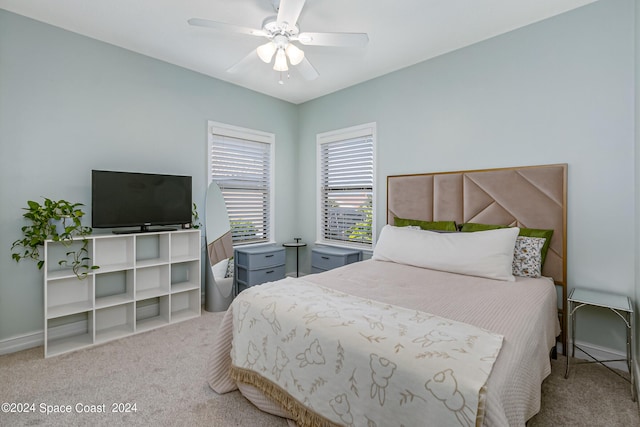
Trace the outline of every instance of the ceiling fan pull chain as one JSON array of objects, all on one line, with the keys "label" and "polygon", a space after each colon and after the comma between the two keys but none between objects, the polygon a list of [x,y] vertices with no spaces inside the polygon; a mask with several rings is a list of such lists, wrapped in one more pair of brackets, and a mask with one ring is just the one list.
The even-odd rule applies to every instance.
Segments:
[{"label": "ceiling fan pull chain", "polygon": [[[281,85],[285,84],[284,83],[284,81],[282,77],[282,71],[278,73],[280,74],[278,83]],[[287,70],[286,77],[286,79],[289,80],[290,78],[290,74]]]}]

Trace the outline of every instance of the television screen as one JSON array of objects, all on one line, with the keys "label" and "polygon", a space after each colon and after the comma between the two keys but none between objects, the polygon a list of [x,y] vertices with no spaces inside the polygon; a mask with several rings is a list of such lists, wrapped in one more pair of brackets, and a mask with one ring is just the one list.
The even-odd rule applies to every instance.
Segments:
[{"label": "television screen", "polygon": [[140,227],[141,231],[148,231],[148,227],[152,225],[165,225],[186,224],[191,222],[192,208],[192,176],[187,176],[92,170],[92,228]]}]

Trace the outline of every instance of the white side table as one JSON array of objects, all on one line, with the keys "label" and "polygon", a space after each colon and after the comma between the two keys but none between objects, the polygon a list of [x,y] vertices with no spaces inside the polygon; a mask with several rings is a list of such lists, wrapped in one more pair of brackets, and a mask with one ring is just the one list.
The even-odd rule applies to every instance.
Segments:
[{"label": "white side table", "polygon": [[[592,359],[594,360],[580,363],[599,363],[606,367],[616,374],[620,374],[603,364],[606,362],[621,361],[626,361],[629,371],[629,381],[631,385],[632,400],[636,402],[636,394],[633,361],[633,345],[632,341],[635,333],[635,329],[633,321],[633,307],[629,297],[622,295],[618,295],[600,291],[596,291],[578,288],[574,288],[571,292],[568,298],[568,342],[571,343],[571,354],[567,353],[567,358],[565,378],[568,378],[570,369],[570,360],[574,357],[576,347]],[[597,359],[575,344],[576,319],[575,316],[577,310],[585,306],[593,306],[606,308],[617,314],[624,322],[626,329],[626,351],[627,355],[626,359],[602,360]]]}]

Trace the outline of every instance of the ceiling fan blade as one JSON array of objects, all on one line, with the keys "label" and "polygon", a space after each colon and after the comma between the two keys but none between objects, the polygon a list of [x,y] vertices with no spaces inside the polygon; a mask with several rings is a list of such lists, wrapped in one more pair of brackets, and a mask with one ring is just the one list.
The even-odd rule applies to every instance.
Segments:
[{"label": "ceiling fan blade", "polygon": [[330,46],[347,47],[364,47],[369,41],[367,33],[327,33],[305,32],[300,34],[291,40],[298,40],[302,45]]},{"label": "ceiling fan blade", "polygon": [[296,24],[303,7],[305,3],[305,0],[280,0],[277,18],[277,22],[280,23],[286,22],[290,27],[294,27]]},{"label": "ceiling fan blade", "polygon": [[228,32],[232,32],[256,36],[266,36],[267,34],[261,29],[256,29],[245,27],[204,19],[192,18],[188,20],[189,25],[210,28],[215,30]]},{"label": "ceiling fan blade", "polygon": [[245,70],[255,63],[259,58],[255,49],[247,55],[242,59],[227,70],[228,73],[236,73],[241,72]]},{"label": "ceiling fan blade", "polygon": [[319,75],[317,71],[309,61],[306,56],[296,67],[305,80],[312,80],[316,79]]}]

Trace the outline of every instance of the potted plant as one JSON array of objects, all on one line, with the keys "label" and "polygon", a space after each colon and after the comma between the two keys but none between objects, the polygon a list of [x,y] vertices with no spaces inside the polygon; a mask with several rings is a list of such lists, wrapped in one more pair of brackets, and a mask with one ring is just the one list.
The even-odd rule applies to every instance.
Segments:
[{"label": "potted plant", "polygon": [[195,229],[199,229],[202,224],[199,221],[199,214],[197,210],[197,206],[195,202],[192,205],[192,222],[191,227]]},{"label": "potted plant", "polygon": [[[65,200],[55,201],[44,197],[44,204],[33,201],[28,201],[23,216],[30,223],[22,227],[23,238],[14,241],[11,247],[12,252],[12,258],[18,262],[23,259],[31,259],[37,261],[38,268],[42,269],[45,261],[42,259],[40,251],[44,244],[45,240],[51,240],[55,242],[59,242],[70,249],[66,254],[66,259],[61,260],[57,263],[62,266],[70,266],[75,275],[80,279],[85,278],[90,270],[100,268],[90,264],[87,236],[92,233],[92,227],[82,226],[81,219],[85,214],[80,207],[84,205],[80,203],[71,203]],[[81,241],[80,248],[72,250],[71,246],[79,237]]]}]

